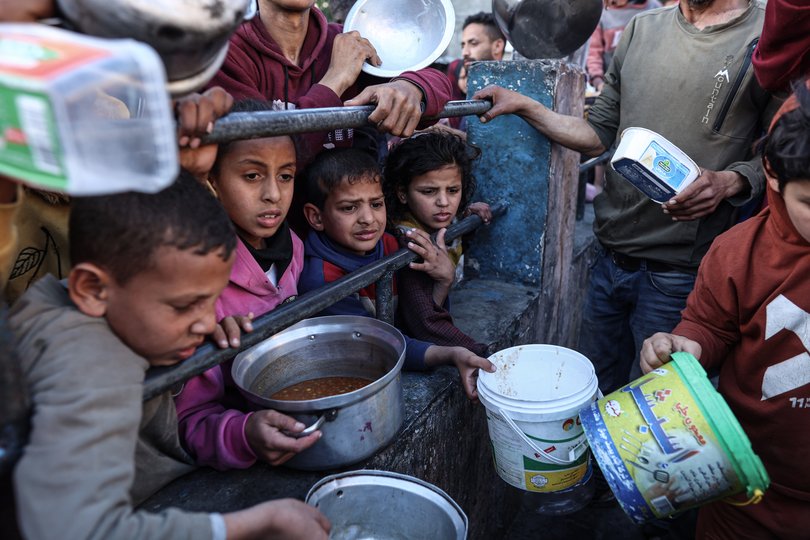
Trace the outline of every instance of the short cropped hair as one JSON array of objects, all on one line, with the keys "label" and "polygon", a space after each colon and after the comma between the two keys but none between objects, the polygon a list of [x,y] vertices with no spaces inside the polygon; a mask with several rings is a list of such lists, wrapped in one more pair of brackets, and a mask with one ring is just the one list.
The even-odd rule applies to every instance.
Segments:
[{"label": "short cropped hair", "polygon": [[805,81],[795,86],[795,93],[798,103],[798,107],[782,115],[775,123],[762,146],[762,155],[777,179],[781,191],[790,181],[810,179],[810,92]]},{"label": "short cropped hair", "polygon": [[491,41],[494,41],[500,39],[506,41],[504,34],[501,31],[492,13],[483,11],[469,16],[464,21],[462,29],[466,28],[469,24],[480,24],[484,26]]},{"label": "short cropped hair", "polygon": [[306,202],[310,203],[323,210],[325,202],[329,194],[344,181],[352,184],[369,179],[379,183],[381,174],[379,166],[375,159],[366,151],[355,149],[335,149],[321,152],[305,170],[302,176],[305,189]]},{"label": "short cropped hair", "polygon": [[479,148],[467,143],[455,134],[430,132],[426,132],[402,141],[393,148],[386,159],[383,186],[388,214],[390,220],[400,220],[408,210],[407,204],[401,202],[397,195],[399,189],[406,191],[413,178],[450,165],[458,166],[461,174],[462,186],[462,194],[457,215],[462,214],[471,200],[476,188],[476,179],[472,171],[473,162],[480,157],[481,152]]},{"label": "short cropped hair", "polygon": [[189,173],[182,171],[173,184],[157,193],[128,192],[102,196],[73,198],[69,224],[70,257],[73,265],[85,262],[93,263],[107,270],[119,285],[123,285],[135,276],[155,266],[154,254],[161,246],[174,247],[180,250],[193,250],[194,254],[205,255],[218,249],[221,259],[228,260],[236,245],[236,234],[229,218],[215,197]]},{"label": "short cropped hair", "polygon": [[[273,104],[268,101],[252,98],[235,101],[229,112],[230,113],[245,113],[269,111],[274,110]],[[218,174],[222,161],[230,146],[240,140],[228,141],[230,142],[219,143],[218,148],[217,157],[212,167],[211,171],[214,175]],[[294,135],[281,135],[291,139],[297,156],[300,154],[300,139]]]}]

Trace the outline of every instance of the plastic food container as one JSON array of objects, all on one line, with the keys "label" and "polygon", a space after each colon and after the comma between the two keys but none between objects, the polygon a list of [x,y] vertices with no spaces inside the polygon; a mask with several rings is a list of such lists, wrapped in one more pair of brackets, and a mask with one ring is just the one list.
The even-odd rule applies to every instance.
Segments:
[{"label": "plastic food container", "polygon": [[659,134],[645,128],[631,127],[622,132],[620,143],[610,163],[613,169],[651,199],[663,204],[682,191],[700,175],[700,169],[691,158],[676,146]]},{"label": "plastic food container", "polygon": [[94,38],[38,24],[0,24],[0,172],[38,188],[78,195],[93,195],[132,190],[154,193],[170,184],[178,173],[177,145],[163,65],[158,55],[147,45],[131,40],[111,40]]}]

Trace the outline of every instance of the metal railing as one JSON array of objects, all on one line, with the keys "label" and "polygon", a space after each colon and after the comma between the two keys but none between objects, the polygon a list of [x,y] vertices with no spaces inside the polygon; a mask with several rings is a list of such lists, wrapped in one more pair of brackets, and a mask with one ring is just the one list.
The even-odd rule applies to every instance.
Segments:
[{"label": "metal railing", "polygon": [[[323,287],[300,296],[294,301],[279,307],[253,321],[253,332],[242,335],[240,349],[218,349],[209,343],[202,346],[192,357],[174,366],[153,368],[147,372],[143,395],[144,401],[152,398],[184,381],[233,358],[240,352],[257,344],[278,332],[303,319],[313,316],[352,293],[375,282],[377,290],[376,305],[377,318],[393,325],[393,277],[395,272],[419,257],[413,252],[404,248],[395,253],[355,271]],[[449,227],[445,236],[447,242],[476,229],[483,223],[480,217],[472,215]],[[506,203],[498,202],[490,206],[494,217],[503,215],[508,207]]]}]

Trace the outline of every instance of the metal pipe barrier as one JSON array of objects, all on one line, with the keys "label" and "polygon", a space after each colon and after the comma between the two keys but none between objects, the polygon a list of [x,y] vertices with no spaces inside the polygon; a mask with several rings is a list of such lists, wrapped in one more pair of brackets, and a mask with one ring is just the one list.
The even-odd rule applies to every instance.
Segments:
[{"label": "metal pipe barrier", "polygon": [[[229,142],[246,139],[270,137],[311,132],[326,131],[342,128],[354,128],[369,125],[368,117],[373,111],[375,107],[371,105],[361,106],[287,110],[279,111],[239,112],[231,113],[217,120],[212,132],[203,139],[203,144]],[[451,117],[482,114],[492,107],[491,102],[483,100],[448,101],[443,110],[436,116],[423,117],[424,121]]]},{"label": "metal pipe barrier", "polygon": [[[393,324],[393,309],[392,286],[394,272],[419,258],[414,252],[404,248],[395,253],[351,273],[326,286],[298,297],[294,302],[282,306],[256,319],[253,323],[254,331],[242,336],[240,349],[219,349],[209,342],[201,346],[193,356],[175,366],[150,368],[145,379],[143,399],[148,400],[209,369],[233,358],[240,352],[253,346],[301,320],[315,315],[336,302],[358,290],[377,282],[377,317]],[[471,215],[448,228],[445,237],[447,242],[478,228],[484,222],[476,215]],[[501,216],[508,210],[508,203],[497,202],[490,206],[494,217]]]}]

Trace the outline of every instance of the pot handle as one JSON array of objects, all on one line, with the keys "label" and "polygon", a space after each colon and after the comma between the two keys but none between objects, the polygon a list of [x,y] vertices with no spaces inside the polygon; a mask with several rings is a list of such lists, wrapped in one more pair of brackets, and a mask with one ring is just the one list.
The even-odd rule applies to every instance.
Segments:
[{"label": "pot handle", "polygon": [[339,409],[333,409],[324,413],[311,425],[299,432],[295,433],[285,431],[285,434],[294,438],[301,438],[307,436],[321,428],[324,423],[333,421],[336,417]]}]

